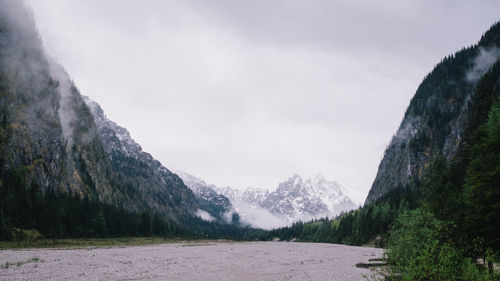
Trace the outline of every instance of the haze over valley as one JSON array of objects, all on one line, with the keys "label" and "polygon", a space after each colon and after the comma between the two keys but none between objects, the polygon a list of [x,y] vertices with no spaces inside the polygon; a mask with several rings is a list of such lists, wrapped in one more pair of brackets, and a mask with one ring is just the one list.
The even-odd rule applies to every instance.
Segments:
[{"label": "haze over valley", "polygon": [[388,2],[272,0],[268,1],[152,1],[0,0],[0,280],[136,279],[145,280],[356,280],[364,278],[395,280],[500,280],[500,26],[498,1],[421,1]]}]

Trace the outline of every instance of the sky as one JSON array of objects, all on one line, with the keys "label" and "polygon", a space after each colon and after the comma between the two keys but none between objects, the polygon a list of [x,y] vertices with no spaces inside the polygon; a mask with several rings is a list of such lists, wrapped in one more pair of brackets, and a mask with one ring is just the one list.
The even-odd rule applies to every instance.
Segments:
[{"label": "sky", "polygon": [[357,203],[363,202],[372,184],[385,149],[401,122],[404,112],[422,79],[442,58],[476,42],[491,25],[500,19],[500,1],[388,0],[365,1],[279,0],[245,1],[227,0],[199,1],[49,0],[27,0],[33,11],[46,51],[64,67],[82,93],[97,101],[111,120],[128,129],[136,141],[169,169],[182,170],[217,185],[242,189],[248,187],[274,189],[294,173],[307,177],[319,174],[344,186]]}]

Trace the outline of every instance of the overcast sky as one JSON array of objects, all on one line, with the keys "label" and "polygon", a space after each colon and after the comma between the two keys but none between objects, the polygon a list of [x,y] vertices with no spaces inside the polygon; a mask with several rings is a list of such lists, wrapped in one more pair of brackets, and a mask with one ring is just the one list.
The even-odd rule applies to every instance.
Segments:
[{"label": "overcast sky", "polygon": [[500,16],[500,1],[414,1],[410,0],[378,1],[263,0],[259,1],[218,0],[214,1],[28,0],[31,5],[47,52],[65,67],[81,92],[100,103],[108,117],[129,130],[133,138],[168,168],[186,171],[216,185],[243,188],[250,186],[273,189],[282,181],[296,173],[306,177],[319,173],[351,190],[357,202],[362,202],[370,188],[385,148],[396,131],[412,96],[423,78],[441,58],[475,42]]}]

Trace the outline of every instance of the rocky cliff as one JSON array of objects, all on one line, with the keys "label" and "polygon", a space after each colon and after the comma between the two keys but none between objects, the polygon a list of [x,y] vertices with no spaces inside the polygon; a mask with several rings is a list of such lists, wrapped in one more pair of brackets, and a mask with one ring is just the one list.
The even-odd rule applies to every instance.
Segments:
[{"label": "rocky cliff", "polygon": [[139,144],[132,139],[128,130],[118,125],[107,118],[99,104],[89,98],[84,96],[83,98],[94,118],[97,129],[105,151],[109,159],[112,173],[109,175],[112,185],[133,201],[138,210],[152,210],[168,216],[172,218],[193,214],[199,207],[192,191],[184,185],[183,181],[175,174],[170,171],[148,153],[144,152]]},{"label": "rocky cliff", "polygon": [[304,179],[298,175],[294,175],[285,181],[279,184],[276,190],[270,193],[260,205],[260,206],[281,217],[285,218],[291,222],[299,220],[307,220],[324,217],[334,217],[343,212],[351,210],[357,207],[355,203],[345,195],[343,188],[336,182],[327,180],[320,175],[308,179]]},{"label": "rocky cliff", "polygon": [[[102,122],[105,115],[93,114],[65,70],[46,55],[36,29],[33,17],[22,1],[12,0],[0,0],[0,180],[0,187],[3,183],[9,183],[7,194],[15,193],[17,188],[31,186],[36,187],[45,193],[49,190],[59,194],[73,194],[124,208],[131,211],[151,211],[176,219],[192,214],[196,211],[198,205],[191,191],[187,189],[179,178],[167,170],[129,138],[126,130],[116,134],[110,130],[111,122]],[[101,108],[91,108],[96,112]]]},{"label": "rocky cliff", "polygon": [[106,157],[92,117],[81,97],[66,73],[57,64],[46,57],[34,25],[33,18],[19,1],[2,0],[0,4],[0,99],[2,125],[1,152],[2,164],[0,174],[5,175],[21,167],[28,167],[29,173],[27,183],[34,182],[43,190],[50,188],[59,191],[71,191],[109,201],[113,199],[108,181],[102,172],[107,169]]},{"label": "rocky cliff", "polygon": [[407,109],[400,126],[397,132],[386,149],[384,156],[379,166],[377,174],[367,198],[365,204],[372,203],[391,190],[404,187],[418,188],[421,182],[425,179],[428,168],[434,159],[439,156],[449,161],[453,160],[464,141],[463,137],[470,119],[470,102],[477,90],[477,84],[498,60],[500,56],[500,24],[497,23],[487,32],[483,36],[478,44],[464,49],[443,59],[425,78],[418,88]]}]

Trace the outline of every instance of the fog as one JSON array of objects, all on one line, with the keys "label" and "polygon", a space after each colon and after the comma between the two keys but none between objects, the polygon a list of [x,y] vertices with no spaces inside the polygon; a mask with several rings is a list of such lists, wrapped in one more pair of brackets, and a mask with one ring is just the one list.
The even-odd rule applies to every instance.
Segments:
[{"label": "fog", "polygon": [[490,49],[480,48],[479,53],[474,60],[474,64],[472,68],[468,71],[466,75],[466,79],[471,82],[476,82],[496,63],[500,57],[500,49],[495,47]]},{"label": "fog", "polygon": [[285,220],[265,209],[256,205],[252,205],[246,202],[239,200],[231,202],[236,211],[240,216],[240,222],[244,225],[249,225],[256,228],[268,229],[268,230],[285,226],[291,225],[291,222]]}]

